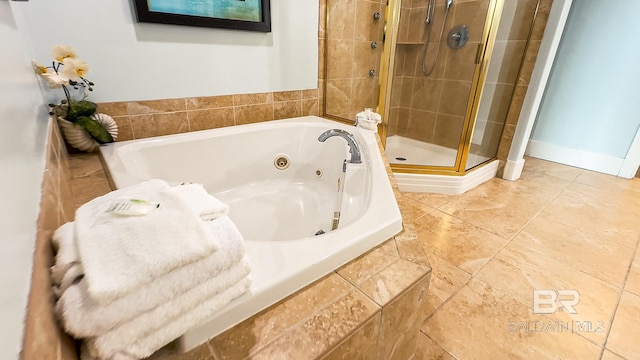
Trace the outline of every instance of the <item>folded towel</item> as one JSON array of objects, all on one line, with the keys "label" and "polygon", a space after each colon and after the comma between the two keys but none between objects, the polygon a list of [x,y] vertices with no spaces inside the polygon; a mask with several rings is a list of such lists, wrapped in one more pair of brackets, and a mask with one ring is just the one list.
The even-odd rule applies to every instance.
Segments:
[{"label": "folded towel", "polygon": [[57,252],[55,256],[55,264],[50,268],[52,283],[55,285],[60,285],[64,276],[71,267],[79,263],[79,259],[74,239],[74,222],[68,222],[59,227],[54,233],[52,237],[52,242]]},{"label": "folded towel", "polygon": [[[77,249],[84,269],[90,296],[101,304],[105,304],[129,293],[139,287],[174,269],[201,259],[217,250],[219,241],[216,236],[209,231],[201,220],[183,199],[170,190],[168,184],[161,180],[152,180],[105,194],[83,205],[77,210],[75,224]],[[132,198],[144,200],[154,203],[159,203],[160,207],[143,216],[121,216],[106,212],[110,205],[116,202]]]},{"label": "folded towel", "polygon": [[68,288],[79,283],[84,277],[84,271],[80,263],[75,263],[68,268],[62,279],[60,283],[53,286],[53,290],[56,300],[60,298]]},{"label": "folded towel", "polygon": [[[215,279],[222,284],[226,284],[223,280],[230,278],[242,279],[246,274],[234,275],[234,271],[239,272],[245,271],[244,267],[237,269],[238,263],[245,254],[244,243],[241,235],[231,220],[226,216],[206,223],[207,228],[216,233],[221,234],[219,250],[208,256],[196,262],[174,270],[140,287],[129,294],[117,299],[106,305],[101,305],[89,297],[87,290],[87,282],[83,281],[66,289],[56,304],[56,312],[67,332],[76,337],[81,338],[97,336],[103,334],[109,330],[177,297],[192,288],[210,279]],[[60,241],[62,250],[70,242],[66,239]]]},{"label": "folded towel", "polygon": [[251,282],[250,277],[244,277],[222,292],[216,292],[214,281],[206,282],[181,296],[170,304],[163,305],[104,335],[93,338],[87,339],[89,351],[95,357],[102,359],[140,359],[145,358],[183,334],[188,330],[214,314],[217,310],[245,292],[250,288]]},{"label": "folded towel", "polygon": [[229,206],[215,198],[206,191],[202,184],[192,183],[179,186],[172,187],[171,189],[177,192],[204,221],[209,221],[228,214],[229,212]]}]

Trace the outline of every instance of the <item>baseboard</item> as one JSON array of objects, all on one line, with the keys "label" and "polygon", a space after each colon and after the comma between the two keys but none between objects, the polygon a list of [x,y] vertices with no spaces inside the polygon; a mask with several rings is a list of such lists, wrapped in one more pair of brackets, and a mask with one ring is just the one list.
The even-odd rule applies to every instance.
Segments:
[{"label": "baseboard", "polygon": [[437,175],[425,174],[393,173],[400,190],[403,192],[426,192],[453,195],[461,194],[495,177],[498,169],[499,161],[495,160],[465,175],[461,176]]},{"label": "baseboard", "polygon": [[552,144],[534,140],[530,140],[527,147],[526,154],[533,157],[558,163],[617,176],[624,162],[624,159],[611,156],[594,153],[586,151],[568,148]]},{"label": "baseboard", "polygon": [[507,160],[504,169],[502,178],[506,180],[514,181],[520,178],[524,165],[526,159],[520,159],[516,161]]}]

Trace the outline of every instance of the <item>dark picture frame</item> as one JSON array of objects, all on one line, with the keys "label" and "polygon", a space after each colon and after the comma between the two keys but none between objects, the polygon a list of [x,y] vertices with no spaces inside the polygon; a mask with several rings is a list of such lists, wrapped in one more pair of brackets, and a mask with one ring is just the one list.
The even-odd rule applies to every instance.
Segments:
[{"label": "dark picture frame", "polygon": [[[266,32],[271,32],[270,5],[270,0],[259,0],[261,4],[261,8],[260,21],[249,21],[226,18],[204,16],[167,12],[152,11],[150,4],[153,0],[134,0],[138,22],[146,22],[155,23],[218,28]],[[240,2],[245,0],[236,0]]]}]

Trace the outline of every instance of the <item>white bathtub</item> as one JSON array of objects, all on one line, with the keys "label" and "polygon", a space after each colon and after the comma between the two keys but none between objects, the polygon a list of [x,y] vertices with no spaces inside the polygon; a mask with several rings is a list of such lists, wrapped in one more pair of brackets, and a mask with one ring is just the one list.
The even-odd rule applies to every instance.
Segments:
[{"label": "white bathtub", "polygon": [[[207,191],[230,205],[230,216],[244,236],[248,255],[252,263],[253,284],[250,291],[221,309],[209,320],[185,333],[178,342],[182,351],[191,349],[328,273],[401,231],[401,216],[373,133],[314,116],[303,117],[262,123],[115,143],[100,148],[114,184],[119,188],[152,178],[159,178],[172,182],[196,182],[204,184]],[[339,205],[337,187],[344,160],[350,158],[346,141],[337,137],[329,138],[323,143],[316,140],[321,133],[335,127],[354,134],[362,152],[363,164],[347,164],[342,201]],[[283,155],[290,160],[288,169],[276,169],[274,160]],[[341,211],[339,227],[331,231],[333,211]],[[323,230],[323,235],[314,235]]]}]

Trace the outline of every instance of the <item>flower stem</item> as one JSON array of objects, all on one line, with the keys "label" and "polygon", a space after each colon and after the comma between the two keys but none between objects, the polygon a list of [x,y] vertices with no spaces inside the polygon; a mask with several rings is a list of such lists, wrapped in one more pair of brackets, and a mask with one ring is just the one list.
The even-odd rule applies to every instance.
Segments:
[{"label": "flower stem", "polygon": [[65,85],[62,85],[62,88],[65,94],[67,101],[68,109],[70,109],[71,105],[71,99],[69,91]]}]

